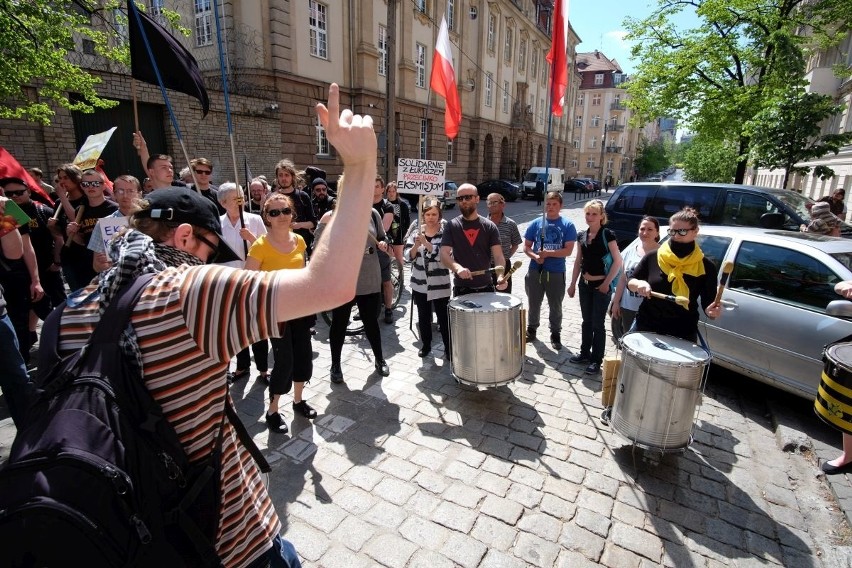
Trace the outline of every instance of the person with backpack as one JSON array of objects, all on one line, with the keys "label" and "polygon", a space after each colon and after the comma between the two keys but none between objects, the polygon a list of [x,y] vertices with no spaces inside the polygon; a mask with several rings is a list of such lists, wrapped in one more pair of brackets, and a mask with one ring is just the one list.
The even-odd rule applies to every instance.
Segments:
[{"label": "person with backpack", "polygon": [[[156,190],[147,195],[131,218],[131,230],[111,242],[108,248],[113,266],[74,297],[74,303],[61,312],[59,354],[64,357],[78,352],[103,322],[98,320],[137,278],[151,278],[134,304],[129,325],[117,340],[125,360],[137,363],[148,391],[175,432],[190,465],[207,464],[218,490],[218,513],[214,517],[215,558],[199,556],[183,564],[240,568],[301,566],[292,545],[279,536],[282,527],[258,467],[241,439],[231,411],[226,375],[228,361],[243,348],[262,339],[280,335],[279,323],[331,309],[353,297],[367,231],[372,185],[376,173],[377,145],[372,118],[339,111],[339,87],[333,83],[329,89],[328,105],[317,104],[317,112],[329,139],[342,159],[349,182],[345,195],[340,195],[338,209],[345,213],[332,220],[326,229],[330,236],[319,244],[307,268],[262,272],[241,270],[207,264],[238,258],[223,240],[217,208],[207,199],[186,187]],[[15,534],[50,539],[51,546],[40,550],[23,550],[20,555],[62,554],[67,565],[178,566],[153,556],[155,538],[143,517],[128,515],[135,529],[127,540],[135,546],[115,546],[116,562],[98,564],[83,556],[78,545],[59,529],[61,517],[46,514],[40,519],[49,534],[28,528]],[[113,468],[102,468],[101,476],[111,480],[119,493],[125,493],[146,480],[128,480]],[[0,545],[4,545],[4,564],[11,554],[19,554],[9,537],[9,508],[3,505],[4,516],[0,517]],[[12,448],[9,468],[15,471],[16,447]],[[99,502],[98,510],[108,514],[110,502]],[[139,548],[142,559],[125,555]],[[86,488],[68,487],[68,492],[81,493]],[[34,565],[58,565],[56,555],[53,563],[38,562]],[[86,423],[68,433],[86,430]],[[176,467],[173,478],[183,475]]]}]

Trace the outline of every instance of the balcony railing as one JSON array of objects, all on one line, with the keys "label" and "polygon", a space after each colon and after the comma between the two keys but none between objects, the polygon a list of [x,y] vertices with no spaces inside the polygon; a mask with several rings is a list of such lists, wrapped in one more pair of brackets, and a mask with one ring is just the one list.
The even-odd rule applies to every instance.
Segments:
[{"label": "balcony railing", "polygon": [[622,152],[623,147],[619,146],[607,146],[606,149],[606,153],[619,154]]},{"label": "balcony railing", "polygon": [[610,132],[622,132],[624,129],[624,125],[614,124],[609,124],[607,127],[607,131]]},{"label": "balcony railing", "polygon": [[619,102],[615,102],[611,104],[610,109],[614,111],[622,111],[626,110],[626,106],[623,103]]}]

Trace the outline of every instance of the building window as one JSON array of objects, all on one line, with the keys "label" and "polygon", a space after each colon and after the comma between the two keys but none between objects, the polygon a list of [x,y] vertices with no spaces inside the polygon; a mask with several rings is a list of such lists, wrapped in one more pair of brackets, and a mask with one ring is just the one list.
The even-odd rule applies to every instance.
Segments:
[{"label": "building window", "polygon": [[592,94],[592,99],[591,104],[594,106],[599,106],[601,103],[601,95],[599,94],[594,94],[593,96]]},{"label": "building window", "polygon": [[513,37],[513,29],[507,29],[504,47],[504,64],[511,64],[512,59]]},{"label": "building window", "polygon": [[521,72],[525,72],[526,56],[526,51],[527,43],[525,39],[521,39],[519,47],[519,54],[518,67]]},{"label": "building window", "polygon": [[164,0],[149,0],[148,5],[148,15],[152,17],[158,16],[162,13]]},{"label": "building window", "polygon": [[426,0],[415,0],[416,9],[421,12],[424,13],[426,12]]},{"label": "building window", "polygon": [[592,127],[598,127],[600,122],[600,116],[598,115],[594,115],[591,122]]},{"label": "building window", "polygon": [[592,137],[590,141],[590,148],[596,148],[597,142],[596,137]]},{"label": "building window", "polygon": [[485,90],[485,106],[492,107],[493,101],[493,73],[486,73]]},{"label": "building window", "polygon": [[495,49],[496,22],[496,16],[492,15],[489,15],[487,34],[487,48],[490,53],[494,53]]},{"label": "building window", "polygon": [[537,75],[538,61],[538,50],[533,47],[531,55],[531,65],[530,76],[531,80],[535,80]]},{"label": "building window", "polygon": [[593,169],[597,166],[595,166],[595,161],[594,157],[589,157],[586,163],[586,167],[589,168]]},{"label": "building window", "polygon": [[509,82],[504,80],[503,87],[502,99],[503,113],[509,113]]},{"label": "building window", "polygon": [[606,168],[608,172],[611,172],[613,169],[614,163],[613,159],[610,158],[607,162],[606,164]]},{"label": "building window", "polygon": [[309,17],[310,39],[310,52],[312,56],[318,57],[324,59],[328,59],[328,51],[327,42],[328,38],[327,15],[327,6],[313,0],[309,0]]},{"label": "building window", "polygon": [[571,160],[571,167],[572,169],[576,169],[578,167],[578,163],[577,160]]},{"label": "building window", "polygon": [[95,42],[89,39],[84,38],[82,41],[82,52],[87,55],[96,55]]},{"label": "building window", "polygon": [[455,0],[447,0],[447,22],[449,30],[454,30],[455,10]]},{"label": "building window", "polygon": [[317,145],[316,154],[319,156],[328,156],[330,153],[330,149],[328,140],[324,129],[318,118],[316,124],[317,141]]},{"label": "building window", "polygon": [[194,28],[195,36],[195,43],[196,47],[200,47],[208,45],[212,45],[212,19],[213,17],[211,5],[211,0],[195,0],[195,24]]},{"label": "building window", "polygon": [[577,97],[577,105],[579,106],[583,106],[584,104],[585,97],[584,93],[580,93]]},{"label": "building window", "polygon": [[426,159],[427,149],[427,142],[428,128],[426,119],[421,119],[420,124],[419,151],[419,159]]},{"label": "building window", "polygon": [[454,152],[454,147],[453,140],[448,139],[447,144],[447,163],[449,164],[453,163]]},{"label": "building window", "polygon": [[596,73],[594,77],[594,85],[603,85],[604,81],[604,74],[600,73]]},{"label": "building window", "polygon": [[578,139],[574,139],[573,141],[573,145],[574,149],[579,149],[580,147],[580,140]]},{"label": "building window", "polygon": [[388,63],[387,38],[387,29],[385,26],[379,25],[378,46],[379,55],[378,62],[378,74],[381,76],[386,76]]},{"label": "building window", "polygon": [[415,66],[416,70],[416,87],[425,88],[426,60],[426,46],[416,42]]},{"label": "building window", "polygon": [[575,126],[577,127],[581,127],[582,125],[582,116],[576,116],[575,121]]}]

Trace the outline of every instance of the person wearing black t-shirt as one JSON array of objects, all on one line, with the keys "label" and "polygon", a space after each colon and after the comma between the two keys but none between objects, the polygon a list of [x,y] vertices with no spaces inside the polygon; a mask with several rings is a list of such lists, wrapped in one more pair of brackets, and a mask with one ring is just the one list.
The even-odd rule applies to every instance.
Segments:
[{"label": "person wearing black t-shirt", "polygon": [[[640,306],[636,316],[636,330],[668,335],[695,342],[698,334],[697,324],[699,319],[698,306],[699,300],[708,318],[715,319],[721,315],[721,304],[715,301],[717,277],[717,268],[703,253],[696,242],[699,225],[698,216],[695,210],[687,207],[671,216],[668,231],[672,237],[656,250],[648,254],[640,261],[627,285],[629,290],[646,298]],[[670,301],[651,297],[652,291],[668,295],[689,297],[689,304],[687,308]]]}]

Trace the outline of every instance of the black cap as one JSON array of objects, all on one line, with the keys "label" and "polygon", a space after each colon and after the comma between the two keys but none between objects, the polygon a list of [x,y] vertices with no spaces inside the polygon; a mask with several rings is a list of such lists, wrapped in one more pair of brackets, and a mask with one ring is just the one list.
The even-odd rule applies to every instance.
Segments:
[{"label": "black cap", "polygon": [[328,189],[328,185],[325,179],[319,177],[314,179],[311,183],[311,187],[312,191],[313,189],[316,185],[323,185],[327,187]]},{"label": "black cap", "polygon": [[216,235],[220,239],[215,262],[222,263],[237,260],[242,260],[229,246],[222,235],[221,225],[218,210],[212,201],[203,196],[198,192],[187,188],[173,187],[152,191],[143,198],[143,202],[147,202],[147,207],[133,214],[137,217],[147,217],[178,224],[187,223],[195,227],[208,230]]}]

